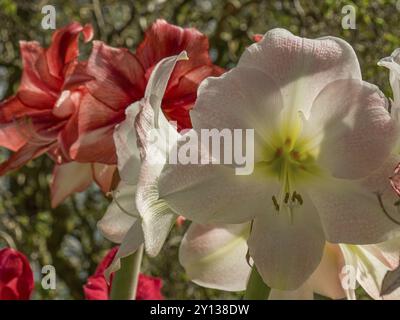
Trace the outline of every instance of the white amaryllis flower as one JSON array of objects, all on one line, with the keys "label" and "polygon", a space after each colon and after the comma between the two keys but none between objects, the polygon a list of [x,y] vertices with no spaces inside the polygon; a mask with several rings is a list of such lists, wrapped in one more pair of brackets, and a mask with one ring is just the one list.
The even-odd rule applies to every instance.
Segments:
[{"label": "white amaryllis flower", "polygon": [[[287,300],[296,299],[309,300],[314,298],[314,293],[333,299],[355,299],[355,289],[360,285],[374,299],[400,299],[400,288],[384,295],[381,294],[383,280],[388,271],[392,271],[399,267],[400,249],[400,237],[380,244],[367,245],[325,244],[321,261],[316,269],[311,275],[299,288],[289,291],[272,289],[268,299],[282,299]],[[251,269],[246,257],[248,249],[247,240],[250,229],[250,223],[231,225],[202,225],[193,223],[189,228],[181,243],[179,255],[180,261],[190,279],[201,286],[229,291],[240,291],[245,289]]]},{"label": "white amaryllis flower", "polygon": [[[184,50],[180,55],[168,57],[160,61],[153,70],[147,85],[144,98],[128,107],[126,111],[126,119],[115,128],[114,137],[118,159],[118,169],[121,180],[113,194],[114,198],[103,218],[98,222],[98,228],[107,239],[121,244],[112,264],[107,270],[107,275],[119,269],[120,265],[120,259],[129,255],[136,251],[149,235],[152,240],[147,248],[149,253],[154,255],[159,251],[169,232],[172,224],[177,217],[167,206],[151,201],[154,215],[146,215],[147,202],[158,196],[157,191],[157,179],[162,169],[166,159],[168,145],[165,136],[173,137],[178,135],[177,131],[167,120],[161,110],[161,104],[169,79],[178,60],[188,60],[187,54]],[[150,196],[146,199],[142,198],[143,193]]]},{"label": "white amaryllis flower", "polygon": [[207,78],[200,87],[195,107],[191,113],[193,127],[200,137],[200,129],[255,129],[255,170],[250,176],[237,176],[232,165],[166,164],[159,180],[159,200],[166,202],[171,209],[198,223],[205,224],[219,223],[235,224],[253,220],[251,233],[248,242],[250,254],[265,282],[271,287],[283,290],[297,289],[314,271],[320,263],[326,240],[335,243],[367,244],[385,241],[398,226],[385,216],[382,207],[393,209],[394,193],[386,192],[387,179],[378,179],[379,185],[363,178],[385,164],[399,130],[386,109],[386,100],[377,87],[362,81],[358,62],[352,47],[341,39],[330,37],[313,40],[297,37],[283,29],[274,29],[266,34],[262,40],[246,49],[237,66],[219,78]]}]

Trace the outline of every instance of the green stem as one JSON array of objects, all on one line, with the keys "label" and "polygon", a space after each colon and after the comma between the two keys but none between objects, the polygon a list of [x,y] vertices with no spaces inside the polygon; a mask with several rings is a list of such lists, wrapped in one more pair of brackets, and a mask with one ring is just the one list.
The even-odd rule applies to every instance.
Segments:
[{"label": "green stem", "polygon": [[140,271],[143,253],[143,245],[141,245],[136,252],[126,257],[121,259],[121,268],[115,273],[113,278],[111,292],[110,296],[111,300],[135,300],[138,281],[139,273]]},{"label": "green stem", "polygon": [[269,295],[270,289],[264,282],[257,270],[255,265],[254,265],[248,282],[246,292],[244,296],[245,301],[246,300],[265,300],[267,299]]}]

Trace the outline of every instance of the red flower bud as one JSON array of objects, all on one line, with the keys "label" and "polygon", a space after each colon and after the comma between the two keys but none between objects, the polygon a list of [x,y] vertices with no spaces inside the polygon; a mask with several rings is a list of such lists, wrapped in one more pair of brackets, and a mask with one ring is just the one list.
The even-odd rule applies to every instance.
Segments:
[{"label": "red flower bud", "polygon": [[0,300],[28,300],[30,297],[34,287],[34,280],[32,271],[27,258],[21,253],[13,249],[6,248],[1,250],[0,251]]}]

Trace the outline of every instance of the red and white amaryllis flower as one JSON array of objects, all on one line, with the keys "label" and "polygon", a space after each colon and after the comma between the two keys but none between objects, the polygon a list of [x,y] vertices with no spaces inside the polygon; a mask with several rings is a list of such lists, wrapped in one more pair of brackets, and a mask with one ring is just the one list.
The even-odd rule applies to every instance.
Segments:
[{"label": "red and white amaryllis flower", "polygon": [[[60,147],[59,137],[68,136],[72,133],[70,122],[74,120],[82,98],[85,94],[86,89],[78,84],[87,79],[78,77],[78,70],[84,68],[85,62],[78,62],[79,51],[78,47],[79,37],[82,33],[86,43],[94,36],[91,26],[87,25],[83,27],[78,23],[72,23],[58,30],[53,34],[50,48],[42,48],[39,43],[35,41],[26,42],[22,41],[20,45],[23,64],[23,72],[21,82],[17,93],[10,98],[0,103],[0,145],[9,149],[14,152],[9,159],[0,165],[0,175],[4,175],[7,171],[17,169],[31,160],[47,152],[57,163],[70,162],[70,156]],[[54,171],[54,181],[52,187],[52,203],[55,207],[68,195],[60,194],[62,188],[69,190],[82,191],[83,187],[73,189],[77,182],[89,180],[86,186],[92,181],[92,174],[102,187],[108,183],[102,166],[95,164],[92,168],[89,164],[90,174],[81,174],[75,175],[75,179],[63,179],[72,176],[65,172],[61,172],[57,164]],[[71,163],[70,167],[81,168],[78,163]]]},{"label": "red and white amaryllis flower", "polygon": [[[117,161],[116,149],[113,137],[114,128],[125,119],[126,109],[132,104],[141,100],[145,95],[145,90],[151,74],[157,63],[164,58],[178,54],[185,49],[192,58],[187,64],[178,64],[169,81],[162,103],[162,109],[167,118],[177,122],[179,129],[191,127],[189,111],[193,106],[196,99],[198,86],[204,78],[221,74],[224,70],[212,64],[208,53],[209,46],[207,37],[195,29],[191,28],[184,29],[170,24],[163,20],[158,20],[146,31],[144,39],[139,45],[135,53],[130,52],[127,48],[113,48],[100,41],[94,41],[92,51],[85,68],[76,69],[75,77],[79,79],[91,79],[85,82],[86,93],[81,99],[78,112],[74,116],[74,120],[68,124],[68,135],[61,135],[59,142],[63,150],[68,150],[68,157],[82,164],[68,163],[57,168],[54,184],[53,193],[59,201],[74,191],[86,188],[90,183],[91,171],[90,163],[99,163],[95,177],[106,177],[110,186]],[[64,177],[70,175],[82,177],[76,181],[75,186],[69,184],[63,189]]]},{"label": "red and white amaryllis flower", "polygon": [[167,164],[161,173],[158,185],[159,200],[194,222],[205,224],[216,223],[233,224],[253,221],[248,243],[250,255],[265,282],[274,289],[288,290],[298,288],[314,271],[321,261],[325,242],[361,244],[377,243],[390,239],[399,227],[384,215],[381,204],[393,208],[396,197],[388,187],[387,175],[369,177],[371,172],[387,172],[392,160],[388,159],[398,134],[398,127],[386,109],[386,100],[377,87],[362,81],[358,60],[351,46],[340,38],[328,37],[314,40],[297,37],[283,29],[274,29],[266,34],[262,40],[246,49],[237,66],[220,77],[206,79],[199,88],[199,96],[191,115],[194,130],[199,137],[201,129],[254,129],[255,164],[253,173],[247,176],[236,175],[235,166],[219,164]]},{"label": "red and white amaryllis flower", "polygon": [[[107,283],[104,273],[106,269],[110,266],[117,252],[118,247],[115,247],[110,250],[98,266],[94,274],[88,278],[87,282],[84,287],[84,292],[86,300],[108,300],[110,294],[112,283],[113,273],[110,278],[110,283]],[[162,284],[162,279],[156,277],[152,277],[144,274],[139,274],[136,297],[136,300],[163,300],[164,298],[161,292]]]},{"label": "red and white amaryllis flower", "polygon": [[34,287],[34,277],[28,259],[21,253],[16,250],[9,248],[0,250],[0,300],[29,300]]},{"label": "red and white amaryllis flower", "polygon": [[[20,89],[16,96],[2,103],[0,107],[0,145],[17,152],[0,167],[0,174],[19,167],[31,159],[48,151],[58,163],[54,169],[52,187],[52,205],[56,206],[72,193],[84,190],[95,180],[105,193],[110,189],[116,162],[115,146],[113,139],[113,131],[115,126],[125,119],[125,109],[131,104],[143,98],[146,85],[153,68],[161,59],[186,50],[194,59],[186,65],[178,66],[171,78],[162,106],[167,117],[178,122],[179,129],[191,127],[189,112],[195,102],[198,84],[208,76],[221,74],[222,70],[212,64],[208,52],[208,38],[193,28],[183,29],[169,24],[162,20],[157,20],[148,30],[143,41],[134,54],[126,49],[110,47],[103,43],[95,41],[88,62],[77,62],[78,50],[77,44],[79,32],[84,34],[85,41],[89,41],[92,35],[92,30],[89,26],[83,27],[75,23],[55,32],[50,49],[43,49],[35,42],[23,43],[22,52],[24,63],[24,73]],[[72,176],[76,179],[67,179]]]},{"label": "red and white amaryllis flower", "polygon": [[178,55],[169,57],[160,61],[153,70],[147,85],[144,98],[130,106],[126,111],[126,119],[115,130],[114,136],[118,158],[118,169],[121,180],[114,194],[114,199],[98,226],[105,237],[114,242],[121,244],[113,262],[107,270],[106,276],[120,268],[120,259],[134,253],[144,242],[148,255],[155,256],[159,252],[170,231],[172,225],[178,217],[169,207],[156,201],[149,201],[148,194],[153,195],[152,200],[158,198],[157,187],[158,178],[166,161],[170,149],[174,144],[168,144],[166,137],[178,140],[179,134],[177,128],[170,124],[162,110],[162,101],[170,78],[178,64],[182,60],[188,61],[187,53],[183,51]]}]

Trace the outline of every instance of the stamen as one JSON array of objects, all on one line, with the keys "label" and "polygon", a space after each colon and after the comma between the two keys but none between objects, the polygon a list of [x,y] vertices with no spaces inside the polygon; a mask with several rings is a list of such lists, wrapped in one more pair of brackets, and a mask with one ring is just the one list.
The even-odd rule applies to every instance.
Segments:
[{"label": "stamen", "polygon": [[274,205],[276,210],[279,212],[280,208],[280,207],[277,200],[275,196],[273,196],[272,199]]},{"label": "stamen", "polygon": [[285,195],[284,203],[287,204],[289,200],[290,194],[287,192]]}]

